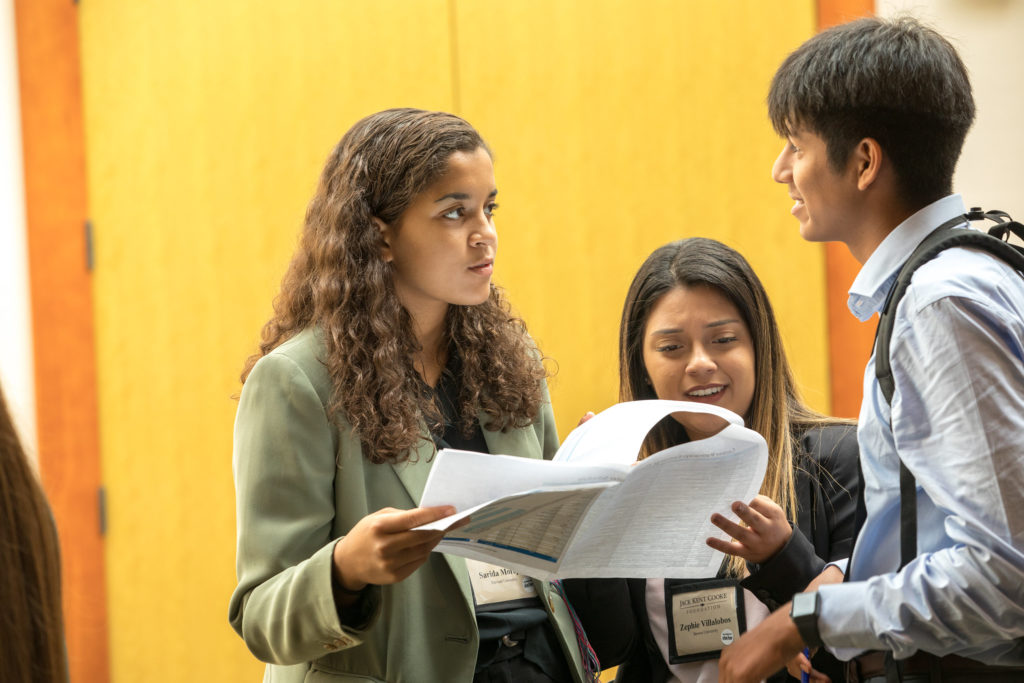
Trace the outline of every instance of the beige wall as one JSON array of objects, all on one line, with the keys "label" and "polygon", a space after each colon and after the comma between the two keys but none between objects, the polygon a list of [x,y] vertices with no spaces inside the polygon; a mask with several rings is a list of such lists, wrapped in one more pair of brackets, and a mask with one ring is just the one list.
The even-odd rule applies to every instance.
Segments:
[{"label": "beige wall", "polygon": [[24,446],[33,459],[36,455],[35,398],[27,263],[24,189],[14,12],[12,0],[0,0],[0,382],[10,411]]},{"label": "beige wall", "polygon": [[977,119],[968,136],[954,182],[954,189],[962,194],[968,206],[980,205],[987,209],[997,208],[1008,212],[1018,220],[1024,219],[1024,39],[1024,3],[1017,0],[932,0],[925,2],[906,0],[877,0],[878,15],[907,12],[926,21],[950,38],[957,47],[970,72],[977,108]]}]

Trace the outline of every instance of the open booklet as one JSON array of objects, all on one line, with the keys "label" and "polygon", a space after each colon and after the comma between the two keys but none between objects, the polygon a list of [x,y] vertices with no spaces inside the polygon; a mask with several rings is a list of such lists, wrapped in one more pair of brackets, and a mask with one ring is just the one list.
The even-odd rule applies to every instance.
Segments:
[{"label": "open booklet", "polygon": [[[735,519],[729,507],[734,500],[750,501],[759,491],[767,465],[767,444],[757,432],[744,428],[742,418],[727,410],[693,402],[652,400],[615,404],[571,432],[551,461],[441,449],[430,473],[420,505],[453,505],[459,512],[420,529],[448,529],[464,517],[472,517],[466,526],[450,530],[435,550],[501,565],[541,579],[582,577],[695,578],[716,575],[724,555],[706,545],[705,538],[727,536],[708,521],[713,511]],[[729,424],[715,436],[665,449],[635,464],[642,442],[651,428],[668,414],[685,411],[714,414]]]}]

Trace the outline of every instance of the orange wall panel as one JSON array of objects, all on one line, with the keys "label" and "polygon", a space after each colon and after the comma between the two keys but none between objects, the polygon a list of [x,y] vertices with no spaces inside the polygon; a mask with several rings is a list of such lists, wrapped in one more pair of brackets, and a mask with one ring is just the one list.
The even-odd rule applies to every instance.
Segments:
[{"label": "orange wall panel", "polygon": [[[871,353],[875,325],[871,321],[862,323],[850,314],[846,306],[848,289],[861,266],[842,243],[826,244],[826,284],[828,308],[829,356],[831,383],[831,411],[835,416],[858,417],[862,395],[863,372]],[[818,30],[874,13],[874,0],[818,0]]]},{"label": "orange wall panel", "polygon": [[66,0],[16,0],[15,6],[25,178],[27,238],[34,346],[39,458],[43,482],[54,512],[61,541],[64,609],[71,681],[78,683],[100,683],[108,680],[105,580],[98,505],[99,463],[91,281],[86,265],[86,247],[83,227],[87,214],[77,17],[76,6]]},{"label": "orange wall panel", "polygon": [[819,30],[835,25],[853,20],[861,17],[873,15],[875,10],[874,0],[817,0],[818,24]]}]

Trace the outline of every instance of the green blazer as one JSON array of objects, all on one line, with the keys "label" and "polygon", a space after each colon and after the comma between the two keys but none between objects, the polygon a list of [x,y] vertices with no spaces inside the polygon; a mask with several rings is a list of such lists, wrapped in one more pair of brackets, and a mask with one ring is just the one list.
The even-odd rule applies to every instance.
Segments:
[{"label": "green blazer", "polygon": [[[415,461],[394,465],[368,462],[359,440],[346,420],[327,418],[326,408],[331,395],[331,381],[320,358],[324,350],[318,333],[307,329],[258,361],[242,389],[235,426],[233,462],[237,502],[237,586],[230,600],[229,621],[256,657],[269,664],[263,681],[283,682],[348,681],[470,682],[473,677],[479,641],[469,577],[463,558],[436,553],[402,583],[372,588],[364,624],[341,624],[333,596],[331,578],[333,545],[366,514],[385,507],[408,509],[418,505],[433,459],[429,439],[417,451]],[[545,401],[540,418],[530,427],[502,432],[483,430],[490,452],[549,459],[559,444],[549,401]],[[547,609],[575,678],[583,681],[579,649],[567,607],[547,582],[535,581],[541,600]]]}]

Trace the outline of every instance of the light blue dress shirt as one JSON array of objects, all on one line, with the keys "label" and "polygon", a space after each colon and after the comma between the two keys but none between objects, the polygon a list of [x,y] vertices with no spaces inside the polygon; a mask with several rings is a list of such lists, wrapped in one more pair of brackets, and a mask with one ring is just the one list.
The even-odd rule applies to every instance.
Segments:
[{"label": "light blue dress shirt", "polygon": [[[819,627],[824,643],[844,660],[866,649],[892,650],[898,660],[921,650],[937,654],[954,653],[992,664],[1024,664],[1024,279],[1002,261],[976,250],[958,248],[945,251],[917,271],[896,311],[890,358],[895,382],[891,414],[875,376],[874,358],[867,364],[858,432],[868,515],[853,552],[848,583],[822,587]],[[918,211],[889,234],[864,265],[850,289],[849,309],[862,321],[879,312],[903,262],[929,232],[965,210],[960,195],[950,195]],[[917,479],[918,557],[899,572],[899,461],[897,453]]]}]

